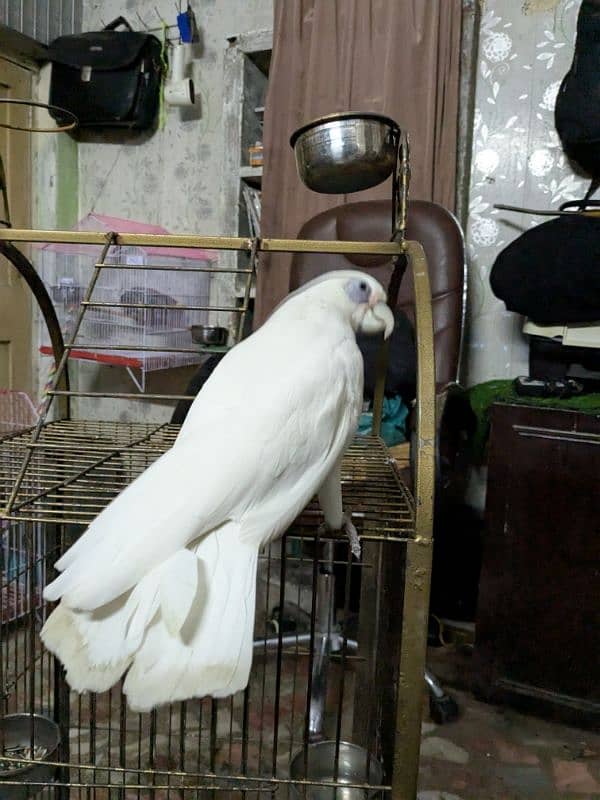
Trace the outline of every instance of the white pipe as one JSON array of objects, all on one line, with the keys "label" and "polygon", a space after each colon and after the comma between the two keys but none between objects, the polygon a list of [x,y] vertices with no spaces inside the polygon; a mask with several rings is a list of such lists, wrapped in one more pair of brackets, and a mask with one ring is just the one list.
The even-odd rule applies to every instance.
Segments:
[{"label": "white pipe", "polygon": [[178,106],[189,106],[195,104],[195,97],[194,84],[192,78],[184,77],[191,59],[192,45],[188,43],[173,45],[171,57],[171,66],[169,78],[165,84],[164,94],[165,100],[169,105]]}]

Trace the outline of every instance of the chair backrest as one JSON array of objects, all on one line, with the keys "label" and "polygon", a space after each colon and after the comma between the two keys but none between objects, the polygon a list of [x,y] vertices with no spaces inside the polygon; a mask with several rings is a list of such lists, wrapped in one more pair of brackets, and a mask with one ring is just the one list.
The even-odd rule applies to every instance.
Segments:
[{"label": "chair backrest", "polygon": [[[465,276],[464,240],[460,226],[452,214],[436,203],[415,200],[409,202],[407,221],[407,238],[421,243],[425,251],[429,267],[432,295],[436,366],[436,385],[438,390],[457,379],[463,320],[463,291]],[[366,241],[388,241],[391,234],[391,201],[382,200],[352,203],[338,206],[321,213],[307,221],[300,230],[297,238],[329,240]],[[298,253],[293,255],[291,271],[291,291],[326,271],[338,269],[360,269],[370,272],[387,287],[391,273],[391,261],[385,256]],[[401,286],[398,305],[414,322],[413,280],[408,268]]]}]

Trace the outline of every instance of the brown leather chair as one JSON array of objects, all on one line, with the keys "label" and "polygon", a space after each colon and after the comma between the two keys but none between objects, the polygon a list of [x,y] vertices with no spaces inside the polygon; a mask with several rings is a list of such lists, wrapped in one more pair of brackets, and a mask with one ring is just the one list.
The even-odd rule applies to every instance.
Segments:
[{"label": "brown leather chair", "polygon": [[[429,266],[433,304],[434,344],[436,363],[436,390],[439,395],[458,378],[461,337],[463,325],[465,265],[463,234],[455,217],[440,205],[426,201],[413,200],[409,202],[406,238],[418,241],[423,245]],[[330,240],[388,241],[391,233],[391,201],[382,200],[352,203],[338,206],[316,215],[304,224],[298,234],[298,238]],[[295,289],[325,271],[337,269],[361,269],[371,273],[387,287],[391,273],[391,260],[384,256],[299,253],[294,255],[292,262],[291,289]],[[412,273],[407,269],[402,282],[398,305],[414,322]]]},{"label": "brown leather chair", "polygon": [[[458,381],[464,311],[465,263],[463,234],[456,218],[440,205],[431,201],[409,201],[406,238],[421,242],[427,258],[432,294],[438,430],[436,451],[438,455],[438,486],[444,482],[439,480],[441,459],[453,463],[456,450],[455,443],[444,435],[442,421],[449,388]],[[391,201],[369,201],[340,205],[319,214],[306,222],[299,231],[298,238],[318,240],[385,241],[390,239],[392,214]],[[293,255],[290,291],[295,289],[326,271],[338,269],[361,269],[371,273],[387,288],[392,272],[392,261],[384,256],[300,253]],[[429,689],[431,718],[440,723],[454,719],[459,711],[453,698],[447,695],[431,672],[426,669],[425,678]],[[414,323],[414,294],[411,270],[407,268],[402,281],[398,301],[398,305]]]}]

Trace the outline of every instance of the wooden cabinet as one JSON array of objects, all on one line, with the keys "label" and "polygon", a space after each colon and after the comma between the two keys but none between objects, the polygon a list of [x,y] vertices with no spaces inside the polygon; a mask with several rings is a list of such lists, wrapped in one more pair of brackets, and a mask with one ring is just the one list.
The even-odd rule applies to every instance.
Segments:
[{"label": "wooden cabinet", "polygon": [[535,407],[497,404],[492,407],[486,511],[486,529],[478,608],[475,656],[478,692],[489,700],[512,703],[580,724],[600,723],[600,411],[597,415]]}]

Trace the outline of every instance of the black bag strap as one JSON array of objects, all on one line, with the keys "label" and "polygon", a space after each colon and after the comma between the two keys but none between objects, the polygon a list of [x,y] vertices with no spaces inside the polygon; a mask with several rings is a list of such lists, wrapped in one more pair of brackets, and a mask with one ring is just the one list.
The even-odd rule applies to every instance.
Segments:
[{"label": "black bag strap", "polygon": [[119,16],[105,26],[103,30],[116,30],[119,26],[123,26],[127,28],[131,32],[133,32],[133,29],[130,24],[123,16]]}]

